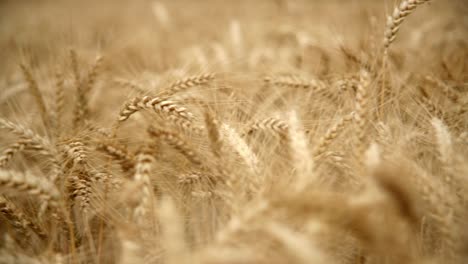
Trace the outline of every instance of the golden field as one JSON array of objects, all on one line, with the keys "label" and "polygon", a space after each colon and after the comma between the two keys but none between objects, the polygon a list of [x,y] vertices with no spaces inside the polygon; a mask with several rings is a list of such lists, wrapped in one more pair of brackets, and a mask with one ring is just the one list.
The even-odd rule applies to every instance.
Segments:
[{"label": "golden field", "polygon": [[468,263],[468,6],[465,0],[344,1],[190,0],[83,1],[61,0],[0,0],[0,263],[157,263],[231,264],[252,263],[409,264]]}]

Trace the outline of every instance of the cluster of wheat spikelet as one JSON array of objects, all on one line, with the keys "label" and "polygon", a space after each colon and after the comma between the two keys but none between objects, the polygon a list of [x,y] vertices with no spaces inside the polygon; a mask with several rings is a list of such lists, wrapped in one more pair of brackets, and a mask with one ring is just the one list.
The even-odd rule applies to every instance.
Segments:
[{"label": "cluster of wheat spikelet", "polygon": [[144,1],[104,0],[98,1],[5,1],[0,3],[0,44],[5,54],[0,66],[0,263],[194,263],[199,264],[230,263],[318,263],[357,264],[402,263],[414,264],[461,263],[468,262],[468,73],[468,27],[464,18],[468,7],[465,1],[402,0],[393,7],[381,1],[245,1]]}]

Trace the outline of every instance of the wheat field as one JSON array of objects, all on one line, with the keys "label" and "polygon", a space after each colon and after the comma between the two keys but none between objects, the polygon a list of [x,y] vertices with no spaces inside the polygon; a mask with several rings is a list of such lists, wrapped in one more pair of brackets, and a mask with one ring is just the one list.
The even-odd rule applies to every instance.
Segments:
[{"label": "wheat field", "polygon": [[281,264],[285,263],[362,264],[449,264],[468,263],[468,3],[463,0],[384,0],[380,1],[298,0],[217,0],[101,0],[0,0],[0,263],[108,263]]}]

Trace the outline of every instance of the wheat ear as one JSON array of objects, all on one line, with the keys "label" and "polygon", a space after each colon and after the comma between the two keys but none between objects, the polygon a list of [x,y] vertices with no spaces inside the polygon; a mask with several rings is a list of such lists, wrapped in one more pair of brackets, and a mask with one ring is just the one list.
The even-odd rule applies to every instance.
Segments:
[{"label": "wheat ear", "polygon": [[324,136],[320,139],[315,151],[314,150],[314,155],[315,157],[319,156],[325,152],[327,147],[332,143],[334,139],[338,137],[339,134],[352,119],[353,119],[354,113],[352,113],[342,118],[326,132]]},{"label": "wheat ear", "polygon": [[295,180],[294,191],[300,192],[302,190],[306,188],[315,180],[313,171],[314,167],[314,162],[310,153],[308,141],[299,119],[296,111],[291,111],[287,114],[287,118],[289,127],[289,133],[288,137],[291,150],[293,163],[297,172],[297,179]]},{"label": "wheat ear", "polygon": [[50,120],[49,113],[46,106],[45,102],[43,98],[37,82],[34,78],[29,68],[28,68],[23,64],[20,65],[23,74],[26,79],[30,93],[32,94],[36,101],[37,105],[38,105],[41,116],[46,126],[50,124]]},{"label": "wheat ear", "polygon": [[393,12],[392,15],[387,18],[386,30],[385,31],[384,46],[386,52],[393,41],[394,41],[399,30],[401,25],[407,16],[411,14],[418,6],[430,1],[431,0],[405,0],[400,3],[400,5],[396,7]]},{"label": "wheat ear", "polygon": [[153,202],[155,197],[153,190],[153,186],[151,182],[151,177],[150,177],[152,168],[155,163],[155,159],[149,149],[143,149],[136,156],[134,180],[140,187],[141,192],[140,199],[138,205],[134,208],[133,215],[135,221],[141,225],[144,225],[144,219],[148,217],[148,213],[152,210],[154,206]]},{"label": "wheat ear", "polygon": [[23,172],[8,170],[0,169],[0,189],[4,189],[4,190],[13,194],[21,193],[33,195],[38,197],[44,201],[58,201],[60,195],[57,189],[54,184],[50,181],[46,179],[37,177],[29,172]]},{"label": "wheat ear", "polygon": [[209,141],[211,150],[216,157],[221,157],[222,144],[223,144],[219,128],[219,123],[215,118],[211,112],[207,109],[205,112],[205,124]]},{"label": "wheat ear", "polygon": [[91,196],[93,194],[92,187],[92,181],[88,172],[84,168],[80,168],[74,172],[73,172],[72,176],[68,178],[68,188],[69,196],[73,202],[78,201],[81,211],[85,214],[89,213],[90,208],[90,204]]},{"label": "wheat ear", "polygon": [[36,144],[36,148],[41,148],[52,156],[54,156],[50,142],[45,138],[37,134],[31,130],[19,124],[16,124],[8,120],[4,119],[0,117],[0,127],[2,127],[9,130],[13,133],[19,136],[24,139],[30,140],[35,146]]},{"label": "wheat ear", "polygon": [[256,172],[258,168],[259,162],[257,156],[251,149],[248,145],[236,131],[236,130],[229,125],[225,123],[221,127],[223,136],[225,136],[226,140],[241,157],[251,170],[251,171]]},{"label": "wheat ear", "polygon": [[193,116],[186,108],[179,106],[174,102],[164,98],[160,97],[155,97],[145,96],[142,98],[136,97],[127,102],[123,108],[120,112],[119,117],[119,122],[122,122],[126,120],[132,115],[137,112],[143,109],[151,109],[158,113],[163,113],[175,116],[186,120],[190,120]]},{"label": "wheat ear", "polygon": [[9,162],[13,157],[16,154],[21,151],[25,149],[32,150],[44,155],[49,155],[51,154],[47,151],[40,145],[35,144],[33,140],[29,139],[22,138],[16,142],[12,144],[4,150],[0,156],[0,168],[4,168]]},{"label": "wheat ear", "polygon": [[10,201],[6,199],[2,196],[0,196],[0,212],[8,221],[14,228],[22,234],[27,236],[30,230],[36,234],[40,238],[44,240],[47,239],[48,236],[41,227],[37,225],[18,208]]},{"label": "wheat ear", "polygon": [[65,102],[65,92],[64,81],[64,77],[62,73],[57,73],[56,76],[55,99],[53,111],[55,119],[54,121],[55,135],[58,136],[60,132],[61,124],[61,116],[63,115],[63,111]]},{"label": "wheat ear", "polygon": [[201,165],[202,163],[201,159],[199,154],[194,151],[193,147],[189,145],[189,143],[185,141],[181,135],[175,132],[170,131],[153,127],[149,127],[148,132],[153,138],[161,139],[184,156],[191,162],[195,165]]},{"label": "wheat ear", "polygon": [[356,109],[354,117],[357,125],[356,132],[357,138],[360,145],[359,155],[363,154],[366,148],[366,133],[368,106],[367,107],[368,101],[368,88],[370,81],[369,73],[365,70],[361,70],[360,76],[360,80],[357,88],[355,108]]},{"label": "wheat ear", "polygon": [[105,153],[117,161],[117,162],[121,167],[124,172],[127,172],[134,168],[135,164],[134,158],[132,154],[128,152],[125,146],[121,145],[113,144],[109,142],[102,142],[97,144],[97,150],[99,150]]},{"label": "wheat ear", "polygon": [[246,132],[246,134],[251,134],[259,130],[270,131],[271,131],[278,135],[282,137],[286,137],[287,136],[288,128],[289,128],[288,124],[284,121],[280,119],[272,117],[271,117],[255,122]]},{"label": "wheat ear", "polygon": [[215,74],[210,73],[208,74],[204,74],[192,76],[186,78],[182,80],[177,81],[169,86],[169,87],[165,89],[160,93],[159,92],[158,96],[167,98],[171,97],[175,94],[186,90],[192,87],[201,85],[206,84],[215,79]]},{"label": "wheat ear", "polygon": [[[73,123],[75,128],[79,127],[84,124],[87,117],[89,113],[88,104],[88,93],[92,88],[94,84],[101,65],[104,57],[98,56],[95,61],[90,70],[84,79],[85,80],[80,80],[80,76],[76,76],[77,80],[76,93],[76,102],[75,106]],[[76,54],[75,57],[75,62],[76,60]],[[75,64],[76,62],[72,63]]]}]

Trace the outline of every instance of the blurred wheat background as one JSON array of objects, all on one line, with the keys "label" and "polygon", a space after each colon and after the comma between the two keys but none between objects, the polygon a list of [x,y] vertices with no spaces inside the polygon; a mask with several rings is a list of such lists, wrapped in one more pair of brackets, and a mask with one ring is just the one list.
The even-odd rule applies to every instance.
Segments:
[{"label": "blurred wheat background", "polygon": [[465,0],[342,1],[334,0],[178,1],[70,0],[0,0],[0,263],[222,263],[231,264],[252,263],[427,264],[468,262],[468,4]]}]

